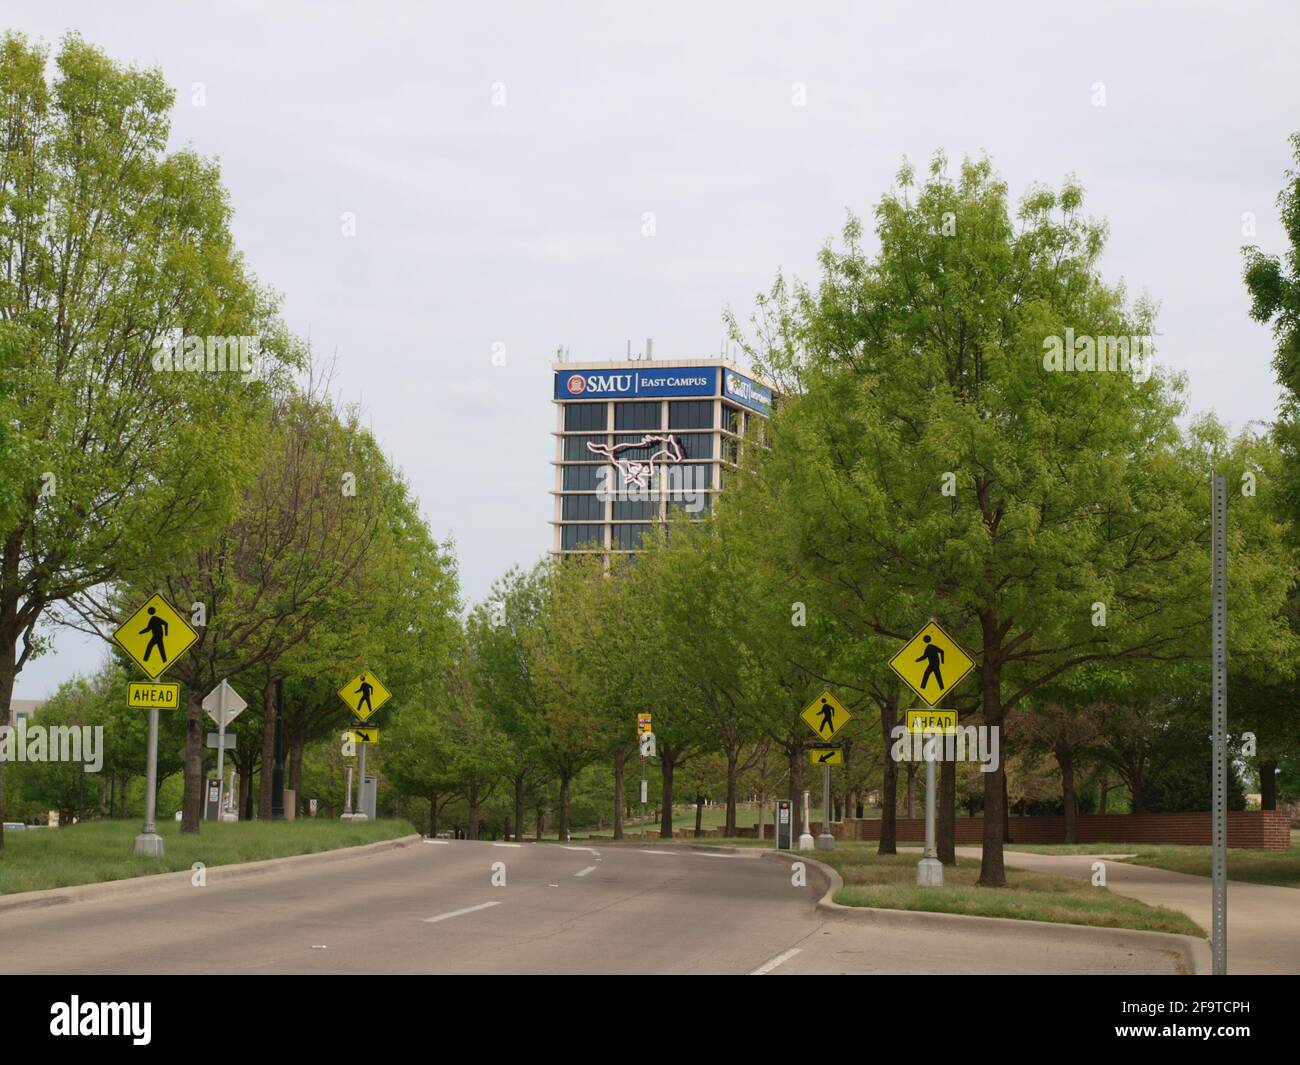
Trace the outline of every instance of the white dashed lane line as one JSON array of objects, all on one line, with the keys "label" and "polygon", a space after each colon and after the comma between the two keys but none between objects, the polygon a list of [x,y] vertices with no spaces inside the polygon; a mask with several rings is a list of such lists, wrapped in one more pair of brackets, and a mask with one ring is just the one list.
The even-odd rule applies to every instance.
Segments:
[{"label": "white dashed lane line", "polygon": [[792,958],[801,952],[802,948],[792,948],[776,956],[749,973],[748,975],[765,975]]},{"label": "white dashed lane line", "polygon": [[478,905],[464,908],[433,916],[429,918],[423,919],[423,923],[435,923],[489,908],[501,904],[496,901],[490,901]]},{"label": "white dashed lane line", "polygon": [[576,877],[585,877],[595,870],[596,866],[589,866],[573,874]]}]

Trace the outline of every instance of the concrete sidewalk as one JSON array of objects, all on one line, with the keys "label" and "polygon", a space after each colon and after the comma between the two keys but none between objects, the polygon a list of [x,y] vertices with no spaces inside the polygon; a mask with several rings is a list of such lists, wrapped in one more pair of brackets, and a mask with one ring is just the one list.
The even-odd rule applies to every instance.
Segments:
[{"label": "concrete sidewalk", "polygon": [[[1300,974],[1300,889],[1228,881],[1228,970],[1230,974]],[[1091,879],[1093,862],[1105,860],[1106,886],[1116,893],[1183,912],[1209,933],[1211,926],[1211,879],[1107,859],[1102,855],[1046,855],[1007,850],[1003,853],[1006,866],[1045,873]],[[979,860],[982,851],[979,847],[957,847],[958,856]],[[1110,847],[1106,853],[1124,853]]]}]

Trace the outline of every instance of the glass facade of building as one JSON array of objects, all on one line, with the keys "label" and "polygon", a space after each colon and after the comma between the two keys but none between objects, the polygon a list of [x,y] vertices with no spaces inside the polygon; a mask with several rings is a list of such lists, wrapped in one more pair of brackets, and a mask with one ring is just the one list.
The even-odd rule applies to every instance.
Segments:
[{"label": "glass facade of building", "polygon": [[771,411],[772,391],[723,360],[659,360],[647,362],[555,364],[553,397],[556,408],[553,554],[614,554],[637,551],[654,525],[679,510],[699,521],[709,517],[715,496],[725,485],[727,471],[739,462],[748,437]]}]

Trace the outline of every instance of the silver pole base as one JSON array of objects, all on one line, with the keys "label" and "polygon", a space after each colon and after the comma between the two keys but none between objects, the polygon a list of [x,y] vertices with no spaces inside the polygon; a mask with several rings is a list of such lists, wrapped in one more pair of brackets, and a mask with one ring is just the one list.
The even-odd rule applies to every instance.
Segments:
[{"label": "silver pole base", "polygon": [[835,849],[835,839],[832,835],[823,833],[816,838],[816,849],[820,851],[831,851]]},{"label": "silver pole base", "polygon": [[351,820],[356,821],[368,821],[368,816],[363,812],[357,812],[352,815]]},{"label": "silver pole base", "polygon": [[134,840],[133,854],[137,856],[163,857],[165,849],[162,837],[155,833],[140,833]]},{"label": "silver pole base", "polygon": [[798,849],[802,851],[815,849],[815,844],[814,839],[811,834],[807,833],[800,834]]},{"label": "silver pole base", "polygon": [[917,865],[917,886],[943,886],[943,864],[936,858],[922,858]]},{"label": "silver pole base", "polygon": [[340,816],[340,820],[346,821],[350,821],[355,819],[356,815],[350,812],[345,812]]}]

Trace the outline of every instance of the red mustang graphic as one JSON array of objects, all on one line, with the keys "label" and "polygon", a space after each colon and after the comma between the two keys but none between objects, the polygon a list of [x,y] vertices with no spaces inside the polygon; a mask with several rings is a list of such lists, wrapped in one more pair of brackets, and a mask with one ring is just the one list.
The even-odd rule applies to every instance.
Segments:
[{"label": "red mustang graphic", "polygon": [[[674,435],[645,434],[640,441],[610,445],[587,443],[588,450],[607,459],[622,473],[625,485],[637,484],[642,489],[648,488],[656,462],[663,464],[682,462],[684,455]],[[633,449],[643,449],[657,442],[663,445],[649,456],[641,459],[621,459],[617,457],[621,452]]]}]

